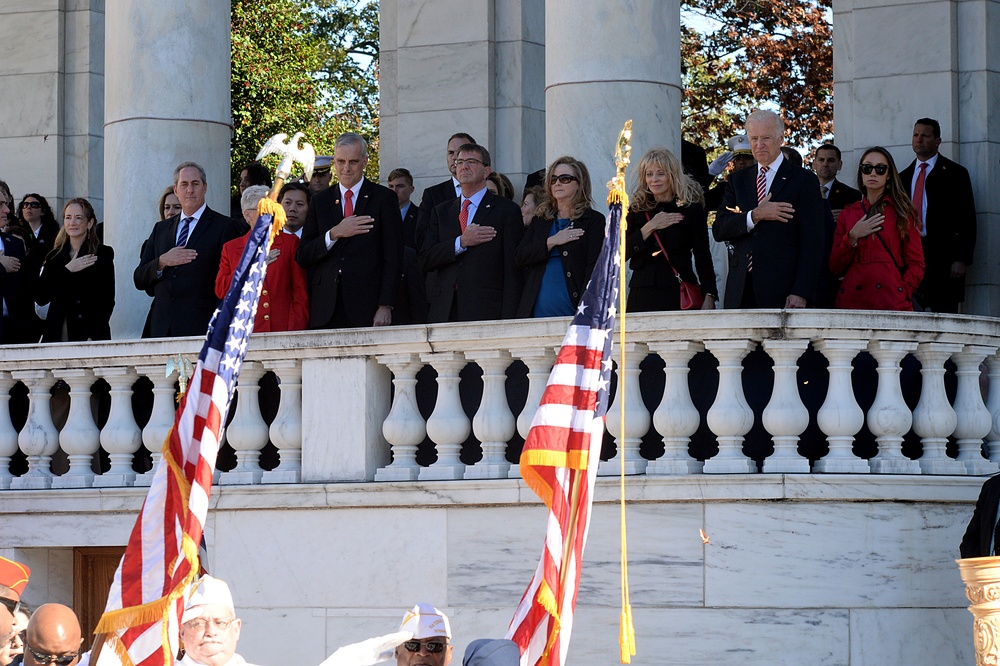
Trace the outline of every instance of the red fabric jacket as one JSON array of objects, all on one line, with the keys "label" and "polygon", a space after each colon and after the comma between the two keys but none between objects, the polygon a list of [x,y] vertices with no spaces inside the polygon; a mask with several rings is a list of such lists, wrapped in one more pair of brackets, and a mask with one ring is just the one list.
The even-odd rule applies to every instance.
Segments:
[{"label": "red fabric jacket", "polygon": [[[830,261],[831,272],[843,276],[834,307],[846,309],[890,310],[913,311],[911,297],[924,275],[924,258],[919,231],[910,223],[905,241],[900,238],[895,211],[889,205],[884,209],[885,220],[881,231],[859,240],[857,247],[852,247],[847,233],[866,215],[862,202],[855,202],[846,207],[838,218]],[[906,267],[902,277],[897,266]],[[885,244],[879,241],[879,234]]]},{"label": "red fabric jacket", "polygon": [[[305,272],[294,259],[300,240],[293,234],[279,233],[272,243],[271,250],[272,255],[277,252],[276,258],[269,263],[256,313],[254,332],[262,332],[303,330],[308,327],[309,317],[308,296]],[[248,234],[228,242],[223,246],[215,286],[216,295],[221,299],[225,296],[248,238]]]}]

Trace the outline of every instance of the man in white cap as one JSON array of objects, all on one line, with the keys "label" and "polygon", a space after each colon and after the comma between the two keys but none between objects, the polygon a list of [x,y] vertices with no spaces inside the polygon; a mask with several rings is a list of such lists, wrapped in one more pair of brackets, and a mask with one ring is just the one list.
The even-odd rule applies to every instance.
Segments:
[{"label": "man in white cap", "polygon": [[180,633],[180,638],[185,650],[185,656],[179,663],[185,666],[251,666],[239,655],[235,653],[240,634],[241,620],[236,618],[233,600],[229,587],[224,581],[205,575],[198,581],[185,606]]},{"label": "man in white cap", "polygon": [[448,666],[452,657],[451,632],[449,620],[446,615],[430,604],[418,603],[405,614],[399,632],[412,632],[412,639],[404,642],[395,649],[396,662],[397,666]]}]

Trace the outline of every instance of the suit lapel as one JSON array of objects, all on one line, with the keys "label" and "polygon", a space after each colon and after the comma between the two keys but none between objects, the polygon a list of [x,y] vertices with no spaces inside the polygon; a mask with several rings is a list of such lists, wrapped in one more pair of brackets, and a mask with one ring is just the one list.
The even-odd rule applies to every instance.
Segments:
[{"label": "suit lapel", "polygon": [[354,214],[357,215],[367,214],[366,211],[370,201],[370,197],[372,193],[373,187],[369,181],[365,179],[360,187],[354,206]]},{"label": "suit lapel", "polygon": [[[200,238],[211,224],[214,218],[214,213],[208,208],[206,208],[192,232],[191,232],[187,241],[186,246],[195,246]],[[176,240],[176,231],[177,225],[175,222],[175,232],[174,237]]]},{"label": "suit lapel", "polygon": [[772,200],[775,200],[787,182],[792,173],[793,166],[785,158],[779,167],[768,191],[771,195]]},{"label": "suit lapel", "polygon": [[477,209],[474,218],[470,222],[482,226],[489,224],[494,208],[493,204],[496,197],[493,193],[487,190]]}]

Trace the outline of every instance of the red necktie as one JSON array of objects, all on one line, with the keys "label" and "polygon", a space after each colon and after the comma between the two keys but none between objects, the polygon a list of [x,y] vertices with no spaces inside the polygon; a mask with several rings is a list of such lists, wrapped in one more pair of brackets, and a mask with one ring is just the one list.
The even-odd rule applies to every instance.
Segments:
[{"label": "red necktie", "polygon": [[352,201],[353,197],[353,191],[348,189],[345,193],[344,214],[344,218],[354,215],[354,209]]},{"label": "red necktie", "polygon": [[756,184],[757,186],[758,202],[760,203],[766,197],[766,174],[769,169],[767,166],[762,166],[759,171]]},{"label": "red necktie", "polygon": [[469,215],[468,210],[471,203],[469,199],[465,199],[462,203],[462,205],[459,217],[460,227],[463,234],[466,229],[468,224]]},{"label": "red necktie", "polygon": [[923,207],[924,191],[927,163],[923,163],[919,165],[919,171],[914,189],[913,200],[913,204],[916,211],[921,222],[921,227],[923,227]]}]

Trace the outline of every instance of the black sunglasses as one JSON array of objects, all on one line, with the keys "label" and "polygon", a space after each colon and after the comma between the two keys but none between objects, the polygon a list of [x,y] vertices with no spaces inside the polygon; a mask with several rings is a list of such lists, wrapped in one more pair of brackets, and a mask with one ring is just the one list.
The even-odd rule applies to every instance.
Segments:
[{"label": "black sunglasses", "polygon": [[560,175],[553,175],[550,180],[551,183],[555,183],[558,182],[562,184],[568,184],[572,182],[576,182],[579,180],[576,176],[567,174],[562,174]]},{"label": "black sunglasses", "polygon": [[429,653],[434,654],[442,652],[448,645],[446,642],[434,641],[430,641],[423,643],[418,640],[412,640],[408,641],[405,641],[402,645],[408,652],[415,653],[420,651],[421,646]]},{"label": "black sunglasses", "polygon": [[878,175],[885,175],[888,170],[888,165],[884,164],[873,165],[868,163],[860,164],[860,171],[865,175],[870,175],[874,171]]},{"label": "black sunglasses", "polygon": [[0,604],[7,608],[11,615],[15,615],[18,611],[20,607],[20,601],[16,601],[8,598],[0,597]]},{"label": "black sunglasses", "polygon": [[26,201],[21,204],[21,208],[28,208],[37,209],[41,208],[41,203],[36,201]]},{"label": "black sunglasses", "polygon": [[79,657],[79,652],[65,655],[54,655],[36,652],[31,646],[25,645],[25,649],[29,652],[33,660],[41,664],[47,664],[54,663],[60,666],[68,666]]}]

